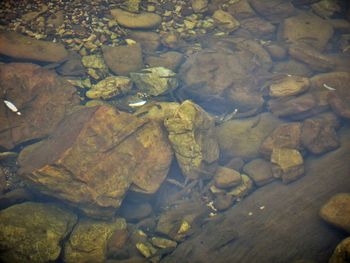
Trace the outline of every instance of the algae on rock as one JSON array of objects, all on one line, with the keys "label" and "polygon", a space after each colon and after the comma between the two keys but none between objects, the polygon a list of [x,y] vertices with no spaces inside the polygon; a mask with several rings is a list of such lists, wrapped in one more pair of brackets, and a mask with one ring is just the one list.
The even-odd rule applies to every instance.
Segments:
[{"label": "algae on rock", "polygon": [[186,100],[181,104],[172,117],[165,119],[164,123],[169,133],[169,139],[175,152],[178,163],[184,175],[190,179],[197,179],[200,177],[208,175],[214,175],[216,167],[216,162],[219,156],[219,149],[217,141],[214,135],[214,119],[199,106],[188,100]]}]

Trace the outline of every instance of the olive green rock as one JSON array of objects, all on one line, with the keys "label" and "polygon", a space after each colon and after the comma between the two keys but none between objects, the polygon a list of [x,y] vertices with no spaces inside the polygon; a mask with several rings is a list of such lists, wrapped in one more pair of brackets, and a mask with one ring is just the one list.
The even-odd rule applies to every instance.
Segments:
[{"label": "olive green rock", "polygon": [[144,93],[151,96],[157,96],[172,91],[178,87],[178,81],[174,72],[166,68],[162,67],[156,67],[150,68],[145,69],[140,72],[130,73],[131,78],[139,90]]},{"label": "olive green rock", "polygon": [[97,263],[101,262],[105,262],[106,258],[105,253],[107,249],[107,245],[108,241],[116,230],[123,230],[127,227],[125,219],[121,218],[117,218],[110,221],[98,221],[86,219],[81,220],[75,227],[69,239],[66,243],[64,253],[64,262],[68,263],[85,262],[93,262]]},{"label": "olive green rock", "polygon": [[0,262],[7,262],[11,263],[16,262],[38,262],[52,262],[58,259],[61,252],[61,243],[71,231],[77,220],[77,216],[71,212],[64,209],[53,203],[42,203],[26,202],[21,204],[15,205],[0,211],[0,245],[1,249],[0,258]]},{"label": "olive green rock", "polygon": [[132,87],[132,83],[130,79],[126,77],[120,76],[114,77],[116,76],[112,76],[104,79],[99,82],[95,85],[93,85],[91,89],[86,92],[86,96],[89,98],[93,99],[97,99],[99,98],[107,100],[119,95],[123,95],[130,91]]},{"label": "olive green rock", "polygon": [[214,175],[213,169],[216,169],[216,162],[219,156],[219,149],[217,141],[214,135],[214,119],[199,106],[188,100],[186,100],[179,106],[174,115],[164,120],[164,123],[169,133],[168,136],[176,155],[177,160],[182,171],[185,176],[191,179],[195,179],[201,176]]}]

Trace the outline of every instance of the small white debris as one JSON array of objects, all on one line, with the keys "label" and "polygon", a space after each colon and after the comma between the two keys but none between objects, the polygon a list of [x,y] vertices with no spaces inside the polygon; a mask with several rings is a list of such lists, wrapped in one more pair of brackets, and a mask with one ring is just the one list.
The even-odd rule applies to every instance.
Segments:
[{"label": "small white debris", "polygon": [[21,112],[19,112],[16,106],[11,102],[7,100],[3,100],[5,104],[10,110],[18,115],[21,115]]},{"label": "small white debris", "polygon": [[323,86],[324,87],[329,90],[331,91],[335,91],[336,89],[324,83]]},{"label": "small white debris", "polygon": [[259,209],[261,210],[265,209],[265,206],[260,206]]},{"label": "small white debris", "polygon": [[287,74],[288,77],[292,77],[292,75],[291,74]]},{"label": "small white debris", "polygon": [[128,105],[131,107],[139,107],[144,105],[147,101],[143,100],[144,101],[133,102],[135,103],[129,103]]},{"label": "small white debris", "polygon": [[213,217],[217,215],[216,213],[211,212],[210,214],[209,212],[209,217]]},{"label": "small white debris", "polygon": [[252,216],[253,214],[253,212],[249,212],[248,215],[248,216]]},{"label": "small white debris", "polygon": [[212,200],[211,202],[207,203],[207,207],[208,207],[214,211],[216,212],[218,210],[214,207],[213,202]]}]

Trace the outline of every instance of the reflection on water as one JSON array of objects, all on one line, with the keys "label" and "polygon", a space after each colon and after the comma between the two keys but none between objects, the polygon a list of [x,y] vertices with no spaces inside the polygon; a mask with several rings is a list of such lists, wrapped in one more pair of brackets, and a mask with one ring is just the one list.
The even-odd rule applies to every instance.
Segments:
[{"label": "reflection on water", "polygon": [[0,2],[0,98],[3,102],[0,111],[0,262],[329,262],[349,262],[350,200],[349,160],[350,76],[350,11],[348,2],[337,0],[230,0],[169,0],[21,1]]}]

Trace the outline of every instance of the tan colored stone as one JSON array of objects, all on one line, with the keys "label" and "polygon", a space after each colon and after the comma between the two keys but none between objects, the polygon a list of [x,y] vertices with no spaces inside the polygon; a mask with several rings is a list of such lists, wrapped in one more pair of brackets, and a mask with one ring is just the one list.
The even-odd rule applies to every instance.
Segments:
[{"label": "tan colored stone", "polygon": [[218,167],[217,171],[214,177],[214,180],[216,187],[221,188],[229,188],[235,186],[236,186],[241,183],[242,179],[241,178],[240,173],[232,169],[224,167]]},{"label": "tan colored stone", "polygon": [[310,82],[308,78],[301,77],[295,76],[291,76],[293,77],[286,77],[278,80],[269,86],[270,96],[275,97],[280,97],[296,95],[304,92],[309,89],[310,83]]},{"label": "tan colored stone", "polygon": [[275,168],[279,169],[272,172],[276,173],[281,174],[282,179],[283,183],[289,183],[296,180],[304,174],[303,158],[299,151],[294,149],[284,148],[274,148],[271,155],[271,162],[279,166]]},{"label": "tan colored stone", "polygon": [[348,193],[342,193],[335,195],[328,200],[322,207],[320,211],[320,215],[325,221],[350,233],[350,194]]},{"label": "tan colored stone", "polygon": [[329,260],[329,263],[346,263],[350,261],[350,237],[348,237],[340,242],[335,249],[333,253],[333,254]]},{"label": "tan colored stone", "polygon": [[238,28],[240,24],[238,20],[237,20],[229,13],[219,9],[215,11],[212,17],[216,23],[219,28],[225,31],[231,32],[237,29],[239,29]]},{"label": "tan colored stone", "polygon": [[115,17],[116,21],[122,26],[133,29],[150,29],[158,27],[161,22],[161,17],[158,15],[154,13],[147,13],[145,12],[138,14],[128,12],[121,9],[113,9],[110,11],[111,15]]},{"label": "tan colored stone", "polygon": [[244,173],[246,173],[254,182],[257,186],[262,186],[273,181],[275,178],[273,177],[271,163],[263,159],[255,159],[250,162],[246,164],[243,168]]}]

